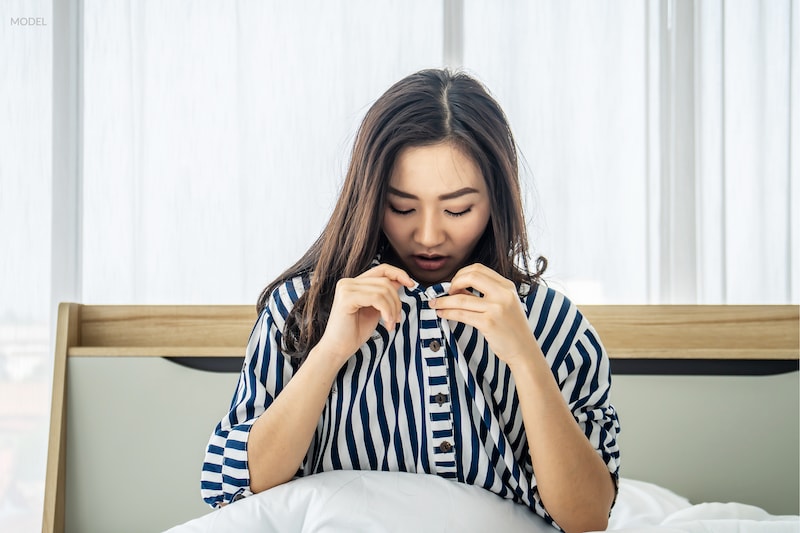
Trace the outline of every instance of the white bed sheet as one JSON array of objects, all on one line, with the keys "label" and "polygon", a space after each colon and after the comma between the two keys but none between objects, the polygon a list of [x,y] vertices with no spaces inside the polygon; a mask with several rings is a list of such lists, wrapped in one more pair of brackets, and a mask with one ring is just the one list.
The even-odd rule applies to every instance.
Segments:
[{"label": "white bed sheet", "polygon": [[[523,506],[501,498],[483,489],[429,475],[362,471],[333,471],[295,480],[169,529],[168,533],[215,533],[219,532],[256,533],[411,532],[415,533],[451,531],[468,532],[512,532],[551,533],[555,530]],[[708,503],[696,505],[666,489],[650,483],[622,478],[617,502],[610,517],[608,531],[620,533],[700,533],[800,533],[800,516],[771,516],[760,508],[736,503]]]},{"label": "white bed sheet", "polygon": [[620,490],[616,504],[611,514],[607,531],[620,533],[800,533],[800,516],[781,516],[771,515],[761,508],[739,503],[721,503],[715,502],[692,505],[687,499],[655,484],[623,478],[620,482]]}]

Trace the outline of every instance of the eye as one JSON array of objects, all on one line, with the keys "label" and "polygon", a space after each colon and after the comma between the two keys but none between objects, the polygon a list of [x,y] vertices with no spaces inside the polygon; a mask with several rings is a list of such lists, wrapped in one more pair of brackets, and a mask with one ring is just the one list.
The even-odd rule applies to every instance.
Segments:
[{"label": "eye", "polygon": [[459,217],[465,215],[471,211],[472,207],[470,207],[462,211],[458,212],[445,211],[449,216],[454,217]]},{"label": "eye", "polygon": [[401,215],[407,215],[413,212],[413,209],[404,210],[400,210],[389,204],[389,207],[392,212]]}]

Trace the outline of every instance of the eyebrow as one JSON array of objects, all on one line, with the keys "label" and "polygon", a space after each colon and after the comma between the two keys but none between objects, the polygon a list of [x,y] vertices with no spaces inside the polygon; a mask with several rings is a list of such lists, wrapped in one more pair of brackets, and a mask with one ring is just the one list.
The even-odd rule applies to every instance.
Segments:
[{"label": "eyebrow", "polygon": [[[438,200],[451,200],[469,194],[475,194],[480,192],[476,189],[471,187],[467,187],[448,193],[439,196]],[[418,197],[409,193],[390,187],[389,188],[387,193],[403,198],[418,200]]]}]

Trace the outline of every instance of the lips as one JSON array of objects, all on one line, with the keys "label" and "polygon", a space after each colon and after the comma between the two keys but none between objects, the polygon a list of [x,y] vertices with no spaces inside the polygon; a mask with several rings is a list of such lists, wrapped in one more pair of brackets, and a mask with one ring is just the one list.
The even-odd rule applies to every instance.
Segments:
[{"label": "lips", "polygon": [[448,258],[445,256],[432,255],[434,256],[418,255],[414,255],[413,257],[416,264],[420,269],[424,270],[433,271],[438,270],[444,266]]}]

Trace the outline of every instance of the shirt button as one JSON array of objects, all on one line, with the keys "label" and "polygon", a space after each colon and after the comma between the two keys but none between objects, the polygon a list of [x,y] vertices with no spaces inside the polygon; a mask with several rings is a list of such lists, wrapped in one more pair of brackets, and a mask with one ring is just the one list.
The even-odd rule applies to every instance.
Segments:
[{"label": "shirt button", "polygon": [[438,352],[441,347],[441,343],[437,340],[436,341],[435,339],[431,341],[429,345],[430,349],[434,352]]},{"label": "shirt button", "polygon": [[452,449],[452,445],[448,441],[444,441],[439,445],[439,449],[443,452],[448,452]]},{"label": "shirt button", "polygon": [[439,405],[440,406],[447,400],[447,396],[442,393],[440,393],[435,396],[435,400]]}]

